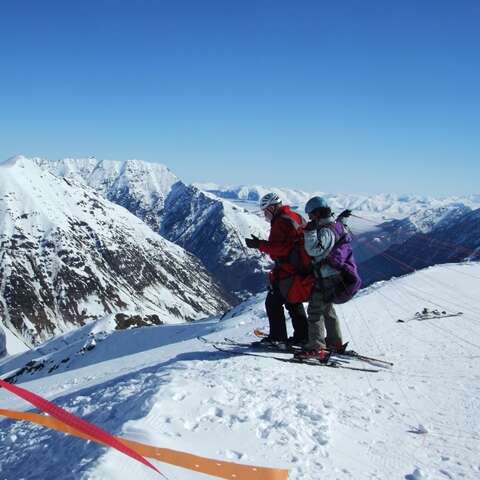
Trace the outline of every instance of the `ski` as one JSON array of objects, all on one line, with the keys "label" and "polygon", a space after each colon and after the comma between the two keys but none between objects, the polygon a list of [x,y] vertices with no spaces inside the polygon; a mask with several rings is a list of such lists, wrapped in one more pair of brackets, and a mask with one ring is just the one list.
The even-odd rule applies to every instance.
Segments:
[{"label": "ski", "polygon": [[279,348],[274,345],[270,345],[259,342],[244,343],[238,342],[232,339],[225,337],[223,342],[228,345],[243,347],[249,347],[254,349],[270,351],[277,352],[294,353],[300,351],[300,348],[286,345],[286,348]]},{"label": "ski", "polygon": [[[298,348],[278,349],[273,346],[263,345],[257,342],[251,343],[241,343],[229,338],[224,338],[224,341],[212,341],[203,337],[197,337],[197,339],[209,345],[214,346],[219,346],[217,345],[225,346],[241,348],[250,349],[248,348],[264,353],[270,352],[277,353],[294,354],[298,353],[302,350]],[[336,358],[336,363],[349,363],[349,359],[345,358]]]},{"label": "ski", "polygon": [[[196,336],[197,340],[209,345],[224,345],[229,346],[227,345],[232,345],[232,342],[224,340],[210,340],[202,336]],[[244,343],[246,344],[240,343],[236,343],[237,346],[250,346],[250,344]]]},{"label": "ski", "polygon": [[[260,352],[266,353],[267,352],[279,353],[294,354],[294,355],[301,352],[301,348],[297,347],[290,347],[286,349],[280,349],[273,346],[264,345],[258,342],[254,342],[250,344],[246,343],[240,343],[232,339],[228,338],[224,338],[224,340],[221,344],[226,346],[246,348],[251,348]],[[334,360],[338,363],[349,363],[350,358],[341,358],[336,356]],[[211,342],[212,346],[216,344],[215,342]],[[313,362],[316,364],[317,362]],[[329,354],[332,355],[332,353]]]},{"label": "ski", "polygon": [[196,338],[206,344],[213,345],[219,345],[241,347],[246,348],[250,348],[263,351],[283,353],[294,353],[300,350],[290,347],[285,348],[287,349],[280,349],[273,346],[266,345],[259,342],[244,343],[228,338],[224,338],[223,340],[213,341],[201,336]]},{"label": "ski", "polygon": [[[272,346],[264,345],[257,342],[247,343],[239,342],[229,338],[226,338],[222,341],[213,341],[209,340],[204,337],[196,337],[203,342],[212,345],[220,345],[256,349],[267,352],[290,353],[297,353],[301,350],[300,348],[290,347],[284,350],[279,349]],[[338,360],[356,359],[356,360],[374,365],[378,367],[387,368],[394,366],[393,362],[388,361],[374,357],[367,356],[360,354],[353,350],[348,350],[342,354],[331,351],[331,356]]]},{"label": "ski", "polygon": [[397,323],[407,323],[413,321],[420,321],[446,318],[455,317],[463,315],[463,312],[451,313],[442,312],[437,314],[435,310],[432,312],[425,313],[423,312],[418,312],[412,317],[406,320],[400,319],[397,320]]},{"label": "ski", "polygon": [[269,336],[267,334],[260,329],[256,328],[253,332],[255,336],[262,338]]},{"label": "ski", "polygon": [[[197,339],[207,344],[212,345],[218,345],[233,346],[251,348],[255,348],[254,346],[259,342],[250,342],[252,343],[244,342],[239,342],[229,338],[225,338],[222,340],[210,340],[202,336],[198,336]],[[282,351],[278,349],[270,348],[265,344],[265,350],[274,351]],[[288,353],[288,351],[284,350],[285,351]]]},{"label": "ski", "polygon": [[344,357],[348,358],[352,358],[368,363],[374,364],[378,366],[385,367],[393,367],[394,363],[389,361],[384,360],[374,357],[367,356],[360,354],[353,350],[348,350],[341,354],[333,352],[332,353],[333,356],[342,358]]},{"label": "ski", "polygon": [[[382,367],[391,367],[394,365],[393,362],[388,361],[374,357],[364,355],[357,352],[353,350],[346,350],[345,352],[341,353],[332,352],[332,356],[340,358],[354,358],[360,361],[368,363],[375,364]],[[260,329],[254,329],[254,335],[258,337],[263,338],[268,335]]]},{"label": "ski", "polygon": [[302,364],[314,366],[320,366],[334,368],[340,368],[364,372],[373,373],[377,373],[381,370],[367,368],[355,367],[340,364],[340,362],[336,360],[330,360],[326,363],[322,362],[305,361],[295,358],[289,358],[274,356],[264,355],[257,353],[241,350],[235,350],[223,348],[220,346],[213,344],[212,345],[215,349],[221,352],[226,353],[233,356],[252,356],[262,358],[272,359],[278,361],[289,363]]}]

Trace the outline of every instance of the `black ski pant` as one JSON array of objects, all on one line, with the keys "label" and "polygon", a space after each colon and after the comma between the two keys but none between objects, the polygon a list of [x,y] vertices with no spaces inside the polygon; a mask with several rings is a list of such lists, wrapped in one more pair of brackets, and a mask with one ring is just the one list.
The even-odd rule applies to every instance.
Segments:
[{"label": "black ski pant", "polygon": [[282,295],[277,285],[270,287],[269,291],[266,298],[265,306],[269,322],[269,334],[272,340],[279,341],[286,341],[288,337],[286,326],[286,321],[284,307],[287,309],[291,318],[294,332],[293,336],[294,341],[301,342],[306,341],[308,337],[308,331],[307,316],[303,304],[299,303],[294,304],[288,303]]}]

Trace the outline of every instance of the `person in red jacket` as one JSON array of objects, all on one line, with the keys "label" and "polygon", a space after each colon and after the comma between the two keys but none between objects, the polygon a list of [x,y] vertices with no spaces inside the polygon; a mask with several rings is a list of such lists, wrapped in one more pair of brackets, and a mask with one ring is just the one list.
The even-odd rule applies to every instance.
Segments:
[{"label": "person in red jacket", "polygon": [[[301,345],[307,341],[308,336],[307,317],[302,303],[291,303],[287,300],[289,291],[295,276],[298,272],[300,265],[292,263],[292,253],[298,243],[303,241],[303,229],[306,224],[305,220],[288,206],[283,204],[276,193],[268,193],[261,198],[260,205],[267,221],[271,223],[271,228],[268,240],[261,240],[254,236],[245,239],[246,245],[250,248],[254,248],[269,255],[275,264],[269,275],[270,284],[265,304],[270,330],[268,336],[261,342],[268,345],[274,345],[280,348],[286,348],[287,344]],[[284,305],[289,312],[294,330],[293,337],[289,340],[287,333]]]}]

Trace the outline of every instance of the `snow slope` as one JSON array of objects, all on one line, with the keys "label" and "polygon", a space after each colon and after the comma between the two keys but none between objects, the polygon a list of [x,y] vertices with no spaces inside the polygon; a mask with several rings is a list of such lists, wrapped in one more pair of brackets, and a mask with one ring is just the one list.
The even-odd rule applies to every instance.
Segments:
[{"label": "snow slope", "polygon": [[[480,264],[474,262],[433,267],[401,278],[370,286],[351,302],[338,308],[346,340],[358,351],[394,361],[395,367],[375,374],[305,365],[286,364],[269,358],[228,356],[195,339],[198,334],[213,340],[229,337],[242,341],[251,341],[253,327],[266,327],[262,295],[249,299],[221,319],[215,318],[193,324],[173,325],[116,331],[111,316],[53,340],[32,351],[0,361],[0,374],[5,378],[16,374],[17,382],[116,434],[141,442],[244,463],[290,468],[290,479],[384,480],[389,479],[478,479],[480,475],[480,369],[480,315]],[[29,424],[0,420],[0,478],[122,479],[159,477],[144,467],[111,450]],[[458,317],[417,321],[413,314],[425,307],[464,313]],[[160,470],[173,480],[197,480],[210,477],[159,463]],[[0,390],[0,404],[4,408],[29,409],[23,402]],[[22,373],[18,370],[34,359],[38,369]],[[366,366],[352,361],[349,365]]]},{"label": "snow slope", "polygon": [[[0,325],[0,330],[3,329],[4,341],[4,355],[13,355],[27,351],[31,348],[31,345],[27,345],[27,341],[19,336],[18,334],[16,335],[11,331],[7,328]],[[0,339],[0,345],[2,342]],[[0,353],[0,357],[2,356]],[[1,331],[0,334],[1,337]]]}]

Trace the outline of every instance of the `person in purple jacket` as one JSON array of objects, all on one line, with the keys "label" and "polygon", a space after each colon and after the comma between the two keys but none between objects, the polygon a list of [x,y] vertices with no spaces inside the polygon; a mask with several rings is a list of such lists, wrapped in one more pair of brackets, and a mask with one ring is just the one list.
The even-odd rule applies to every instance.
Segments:
[{"label": "person in purple jacket", "polygon": [[352,213],[347,209],[334,220],[331,209],[324,198],[316,196],[308,201],[305,208],[310,220],[304,232],[305,246],[306,251],[313,259],[313,265],[316,282],[308,307],[308,341],[301,352],[296,354],[297,359],[305,359],[326,360],[332,351],[341,353],[345,350],[338,318],[334,308],[335,303],[344,303],[352,298],[360,288],[361,282],[351,248],[351,236],[344,221]]}]

